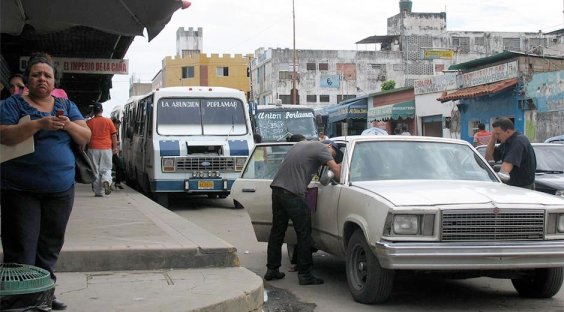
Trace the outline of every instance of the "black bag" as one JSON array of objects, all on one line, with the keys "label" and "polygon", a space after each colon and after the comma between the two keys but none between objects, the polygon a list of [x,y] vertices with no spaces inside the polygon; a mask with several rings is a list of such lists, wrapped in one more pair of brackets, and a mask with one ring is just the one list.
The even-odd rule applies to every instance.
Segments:
[{"label": "black bag", "polygon": [[92,160],[88,154],[79,146],[77,144],[73,144],[73,152],[75,156],[75,181],[78,183],[89,184],[93,183],[96,179],[96,169]]}]

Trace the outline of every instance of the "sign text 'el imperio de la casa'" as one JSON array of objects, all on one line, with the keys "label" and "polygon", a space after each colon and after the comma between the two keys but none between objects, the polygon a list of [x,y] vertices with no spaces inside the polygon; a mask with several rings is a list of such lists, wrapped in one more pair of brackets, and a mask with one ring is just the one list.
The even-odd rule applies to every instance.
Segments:
[{"label": "sign text 'el imperio de la casa'", "polygon": [[[65,73],[101,74],[119,74],[128,75],[128,59],[98,59],[76,58],[52,58],[58,71]],[[26,68],[29,57],[20,57],[20,70],[22,71]]]}]

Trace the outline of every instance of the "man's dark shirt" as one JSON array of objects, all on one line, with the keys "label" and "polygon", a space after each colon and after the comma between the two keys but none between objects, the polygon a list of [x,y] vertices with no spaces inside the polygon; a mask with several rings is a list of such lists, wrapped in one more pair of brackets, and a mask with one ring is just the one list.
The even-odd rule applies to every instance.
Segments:
[{"label": "man's dark shirt", "polygon": [[510,163],[514,166],[510,173],[509,185],[518,186],[526,186],[534,183],[535,179],[536,163],[536,157],[532,146],[527,138],[518,132],[514,132],[506,141],[495,148],[493,155],[495,162],[500,161]]}]

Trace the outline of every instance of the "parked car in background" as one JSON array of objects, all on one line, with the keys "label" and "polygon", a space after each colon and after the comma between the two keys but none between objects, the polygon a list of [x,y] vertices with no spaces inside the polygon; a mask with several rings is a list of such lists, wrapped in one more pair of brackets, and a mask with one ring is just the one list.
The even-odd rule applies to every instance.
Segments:
[{"label": "parked car in background", "polygon": [[553,143],[564,144],[564,135],[561,135],[557,136],[551,137],[545,140],[545,143]]},{"label": "parked car in background", "polygon": [[[333,137],[344,153],[340,181],[335,181],[331,172],[325,166],[319,171],[319,179],[313,179],[309,186],[317,190],[317,197],[312,202],[312,236],[318,249],[345,259],[347,282],[353,298],[361,303],[378,303],[386,301],[392,293],[396,271],[425,271],[455,278],[470,278],[483,276],[511,279],[515,289],[522,297],[549,298],[559,292],[563,279],[564,253],[564,199],[543,193],[510,186],[503,184],[483,157],[468,142],[452,139],[410,136],[362,136]],[[285,153],[292,147],[292,143],[267,143],[256,145],[255,150],[265,151],[257,157],[253,152],[246,165],[242,175],[233,185],[231,194],[237,206],[245,208],[248,212],[258,241],[267,242],[272,220],[270,183]],[[290,226],[285,237],[288,249],[292,250],[296,240],[294,230]],[[266,166],[257,166],[262,161]]]},{"label": "parked car in background", "polygon": [[[531,143],[535,152],[537,162],[537,166],[535,178],[535,187],[536,191],[543,192],[558,196],[564,197],[564,144],[538,143]],[[486,150],[486,145],[478,146],[477,149],[484,157]],[[499,171],[502,162],[500,162],[493,164],[494,170]]]}]

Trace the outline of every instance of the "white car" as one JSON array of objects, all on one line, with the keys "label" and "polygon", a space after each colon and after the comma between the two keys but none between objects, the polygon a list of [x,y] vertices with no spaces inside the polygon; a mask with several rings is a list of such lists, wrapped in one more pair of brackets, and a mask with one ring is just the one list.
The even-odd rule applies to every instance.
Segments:
[{"label": "white car", "polygon": [[[460,140],[411,136],[346,136],[332,139],[341,147],[344,154],[340,181],[333,181],[329,170],[325,167],[320,170],[320,178],[311,182],[310,187],[317,188],[317,201],[312,213],[312,235],[317,248],[346,260],[346,274],[350,291],[354,299],[363,303],[377,303],[387,301],[392,291],[395,272],[401,270],[432,271],[459,278],[486,276],[510,279],[520,295],[525,297],[548,298],[559,292],[563,279],[564,255],[564,199],[551,195],[503,184],[482,156],[468,143]],[[270,184],[285,153],[292,147],[292,143],[258,144],[248,161],[241,177],[234,183],[231,194],[237,206],[245,208],[249,213],[258,241],[267,242],[272,221]],[[294,230],[290,226],[286,235],[286,242],[290,247],[296,243]]]}]

